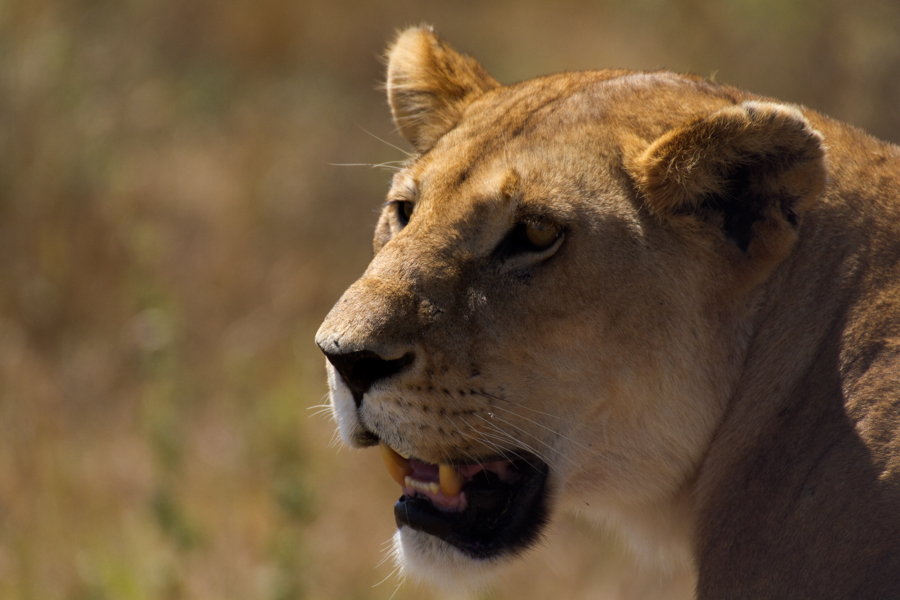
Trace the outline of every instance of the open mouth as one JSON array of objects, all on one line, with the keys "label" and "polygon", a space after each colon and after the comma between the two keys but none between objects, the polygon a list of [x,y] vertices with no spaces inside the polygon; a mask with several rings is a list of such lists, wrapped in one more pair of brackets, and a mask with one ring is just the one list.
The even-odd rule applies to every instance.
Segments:
[{"label": "open mouth", "polygon": [[536,541],[548,518],[546,480],[549,469],[545,463],[531,456],[507,460],[491,460],[483,462],[457,465],[437,465],[402,456],[382,442],[380,446],[385,464],[391,475],[403,488],[403,494],[394,507],[395,517],[398,527],[406,526],[437,537],[475,558],[484,559],[526,548]]}]

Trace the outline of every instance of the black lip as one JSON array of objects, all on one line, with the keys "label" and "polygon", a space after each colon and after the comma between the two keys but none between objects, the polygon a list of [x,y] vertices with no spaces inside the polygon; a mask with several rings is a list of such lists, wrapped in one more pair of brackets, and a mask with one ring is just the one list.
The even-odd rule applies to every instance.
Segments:
[{"label": "black lip", "polygon": [[405,526],[436,536],[476,559],[485,559],[526,549],[538,540],[542,529],[549,519],[547,485],[548,465],[534,458],[513,461],[513,466],[521,476],[514,484],[504,483],[490,473],[482,472],[463,487],[468,505],[465,510],[456,512],[441,511],[426,498],[402,496],[393,508],[398,528]]}]

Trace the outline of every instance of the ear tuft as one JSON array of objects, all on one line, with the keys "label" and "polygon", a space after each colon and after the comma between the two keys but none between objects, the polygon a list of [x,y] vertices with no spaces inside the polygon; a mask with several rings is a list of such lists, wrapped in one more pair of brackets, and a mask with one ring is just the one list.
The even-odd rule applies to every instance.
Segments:
[{"label": "ear tuft", "polygon": [[387,52],[388,62],[387,85],[388,99],[395,123],[403,136],[420,152],[430,149],[438,139],[458,123],[466,106],[483,94],[499,85],[473,58],[458,53],[448,45],[429,27],[414,27],[401,32]]},{"label": "ear tuft", "polygon": [[724,108],[704,118],[669,132],[655,141],[627,166],[651,210],[661,216],[692,215],[715,224],[746,253],[754,245],[763,251],[792,245],[795,238],[799,215],[818,198],[824,187],[826,172],[823,139],[797,108],[776,103],[748,101],[736,106]]}]

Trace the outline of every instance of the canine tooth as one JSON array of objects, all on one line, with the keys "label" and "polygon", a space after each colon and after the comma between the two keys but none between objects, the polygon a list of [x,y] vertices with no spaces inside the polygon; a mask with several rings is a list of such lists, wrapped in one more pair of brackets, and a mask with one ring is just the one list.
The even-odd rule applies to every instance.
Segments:
[{"label": "canine tooth", "polygon": [[464,479],[455,468],[449,465],[440,464],[439,469],[440,489],[446,497],[454,497],[459,493],[464,483]]},{"label": "canine tooth", "polygon": [[408,476],[412,473],[412,469],[409,465],[409,461],[401,456],[391,448],[382,442],[380,448],[383,461],[389,473],[392,477],[399,485],[403,486]]}]

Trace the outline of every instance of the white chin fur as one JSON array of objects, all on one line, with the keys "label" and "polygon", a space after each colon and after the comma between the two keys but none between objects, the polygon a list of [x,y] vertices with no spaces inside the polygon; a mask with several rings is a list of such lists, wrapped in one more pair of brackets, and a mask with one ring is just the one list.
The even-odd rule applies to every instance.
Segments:
[{"label": "white chin fur", "polygon": [[352,393],[332,365],[326,361],[326,369],[330,391],[331,408],[337,423],[340,437],[345,444],[350,447],[358,447],[353,440],[356,433],[361,427],[358,420],[357,409]]},{"label": "white chin fur", "polygon": [[474,559],[436,537],[404,526],[395,533],[393,539],[393,555],[402,576],[443,589],[462,591],[476,591],[484,588],[497,579],[512,561],[501,558],[497,559]]}]

